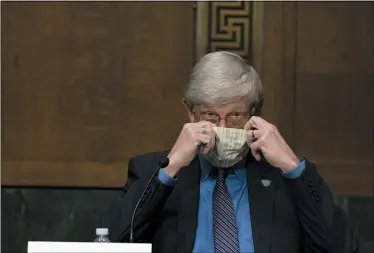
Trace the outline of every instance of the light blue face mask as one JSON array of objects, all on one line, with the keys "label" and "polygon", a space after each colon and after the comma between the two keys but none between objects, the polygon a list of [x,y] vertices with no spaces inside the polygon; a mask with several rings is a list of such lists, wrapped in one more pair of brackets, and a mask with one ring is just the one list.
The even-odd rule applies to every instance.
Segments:
[{"label": "light blue face mask", "polygon": [[248,131],[241,129],[230,128],[218,127],[213,127],[215,134],[215,145],[213,149],[208,154],[204,156],[206,159],[212,166],[222,168],[227,168],[233,166],[247,156],[249,149],[247,142]]}]

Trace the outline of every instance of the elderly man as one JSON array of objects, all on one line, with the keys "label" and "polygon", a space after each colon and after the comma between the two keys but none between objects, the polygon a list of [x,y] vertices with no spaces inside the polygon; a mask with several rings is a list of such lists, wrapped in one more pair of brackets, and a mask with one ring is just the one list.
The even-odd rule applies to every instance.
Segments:
[{"label": "elderly man", "polygon": [[258,253],[285,252],[358,252],[357,240],[349,226],[347,217],[343,210],[334,205],[329,188],[318,173],[315,166],[306,159],[297,156],[282,137],[277,128],[260,117],[263,97],[262,85],[256,71],[238,56],[228,52],[214,52],[204,56],[194,67],[185,90],[183,102],[191,122],[184,125],[178,138],[170,151],[158,152],[137,156],[131,159],[129,163],[128,179],[123,197],[111,207],[106,218],[112,241],[129,241],[131,219],[136,205],[147,184],[147,191],[139,205],[135,217],[134,235],[135,241],[152,243],[153,252],[254,252]]}]

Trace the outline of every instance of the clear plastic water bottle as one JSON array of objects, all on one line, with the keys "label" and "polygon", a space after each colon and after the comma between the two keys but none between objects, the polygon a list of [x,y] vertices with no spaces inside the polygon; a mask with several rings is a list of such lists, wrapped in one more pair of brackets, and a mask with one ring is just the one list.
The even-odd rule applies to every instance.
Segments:
[{"label": "clear plastic water bottle", "polygon": [[97,236],[95,240],[94,241],[94,242],[105,243],[109,243],[111,242],[108,237],[108,229],[106,228],[97,228],[96,231],[96,236]]}]

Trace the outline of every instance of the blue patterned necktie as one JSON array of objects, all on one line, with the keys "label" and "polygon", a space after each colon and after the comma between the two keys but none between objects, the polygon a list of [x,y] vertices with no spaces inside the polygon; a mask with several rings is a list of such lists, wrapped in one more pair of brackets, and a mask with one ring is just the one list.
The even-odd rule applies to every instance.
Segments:
[{"label": "blue patterned necktie", "polygon": [[225,182],[228,173],[226,169],[217,168],[217,180],[214,188],[213,195],[213,216],[214,238],[215,253],[230,253],[228,252],[236,253],[240,252],[239,248],[238,233],[237,228],[236,217],[233,203],[232,199]]}]

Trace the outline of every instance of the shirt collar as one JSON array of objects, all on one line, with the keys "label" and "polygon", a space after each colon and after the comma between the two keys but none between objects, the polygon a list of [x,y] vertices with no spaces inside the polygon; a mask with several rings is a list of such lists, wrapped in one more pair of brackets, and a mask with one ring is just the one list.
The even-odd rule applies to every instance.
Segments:
[{"label": "shirt collar", "polygon": [[[207,180],[209,176],[212,169],[212,165],[205,159],[203,155],[199,153],[198,155],[200,163],[201,171],[201,181],[203,182]],[[245,159],[243,159],[234,166],[237,167],[234,171],[234,174],[239,181],[245,181],[246,179]]]}]

